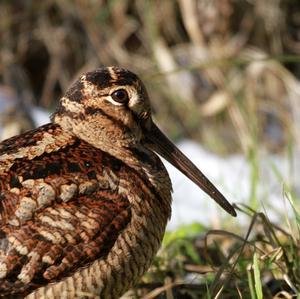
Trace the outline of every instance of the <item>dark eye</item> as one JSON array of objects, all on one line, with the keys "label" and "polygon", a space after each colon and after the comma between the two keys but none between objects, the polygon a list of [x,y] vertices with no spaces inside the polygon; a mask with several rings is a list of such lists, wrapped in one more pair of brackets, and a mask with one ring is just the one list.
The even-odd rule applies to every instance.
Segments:
[{"label": "dark eye", "polygon": [[122,89],[121,89],[114,91],[111,95],[112,99],[117,102],[120,103],[127,103],[129,100],[128,94],[126,90]]}]

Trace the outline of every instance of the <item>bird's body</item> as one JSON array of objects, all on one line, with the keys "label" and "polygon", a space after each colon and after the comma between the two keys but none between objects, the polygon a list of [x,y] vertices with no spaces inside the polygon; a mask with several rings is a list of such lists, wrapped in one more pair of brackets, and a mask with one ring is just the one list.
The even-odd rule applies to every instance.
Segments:
[{"label": "bird's body", "polygon": [[7,140],[0,144],[0,298],[117,298],[137,282],[150,265],[160,245],[171,210],[171,181],[161,161],[154,151],[164,156],[187,175],[191,172],[190,178],[198,183],[233,215],[234,211],[201,173],[195,173],[188,161],[178,162],[175,157],[180,154],[170,143],[152,122],[147,94],[140,80],[132,73],[121,68],[109,67],[85,74],[76,82],[61,100],[58,108],[52,117],[52,122],[37,129]]}]

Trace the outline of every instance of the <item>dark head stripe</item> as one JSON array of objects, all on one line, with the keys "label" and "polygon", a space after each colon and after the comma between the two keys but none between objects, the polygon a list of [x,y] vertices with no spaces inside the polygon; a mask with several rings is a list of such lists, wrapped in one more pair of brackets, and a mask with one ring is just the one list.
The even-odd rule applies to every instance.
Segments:
[{"label": "dark head stripe", "polygon": [[100,68],[86,74],[86,81],[91,83],[95,85],[99,88],[102,89],[111,86],[112,82],[112,78],[108,69],[109,68]]},{"label": "dark head stripe", "polygon": [[108,68],[100,68],[86,74],[86,81],[91,83],[95,85],[100,89],[102,89],[110,87],[113,85],[131,85],[138,81],[138,77],[136,75],[129,71],[125,69],[117,67],[111,67],[110,69]]},{"label": "dark head stripe", "polygon": [[66,96],[69,100],[79,102],[84,98],[83,92],[84,86],[83,82],[82,82],[79,80],[77,80],[66,93],[65,98]]},{"label": "dark head stripe", "polygon": [[112,70],[113,70],[115,74],[118,79],[115,82],[119,84],[119,85],[123,85],[132,84],[138,81],[139,81],[138,77],[133,73],[126,69],[121,68],[117,67],[113,67]]}]

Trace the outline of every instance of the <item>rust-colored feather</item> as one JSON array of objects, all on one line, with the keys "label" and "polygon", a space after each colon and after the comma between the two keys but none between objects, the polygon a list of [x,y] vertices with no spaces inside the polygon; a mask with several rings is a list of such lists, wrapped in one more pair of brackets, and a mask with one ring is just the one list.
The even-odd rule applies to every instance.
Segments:
[{"label": "rust-colored feather", "polygon": [[[48,153],[44,153],[31,160],[25,158],[15,159],[12,165],[0,175],[0,183],[1,200],[0,204],[2,221],[1,230],[1,247],[0,266],[2,278],[0,282],[0,296],[21,292],[25,293],[35,288],[68,275],[80,267],[104,255],[108,252],[118,235],[130,220],[131,209],[127,198],[118,193],[119,179],[127,179],[129,169],[125,164],[80,140],[73,139],[58,150]],[[18,146],[21,142],[23,147],[32,145],[42,140],[41,129],[14,139],[8,140],[2,144],[2,148],[6,147],[8,154],[16,153],[18,148],[12,146],[13,142]],[[50,132],[54,136],[60,131],[58,127],[50,124],[41,128],[45,132]],[[111,171],[110,183],[107,179],[110,174],[103,174],[109,170]]]}]

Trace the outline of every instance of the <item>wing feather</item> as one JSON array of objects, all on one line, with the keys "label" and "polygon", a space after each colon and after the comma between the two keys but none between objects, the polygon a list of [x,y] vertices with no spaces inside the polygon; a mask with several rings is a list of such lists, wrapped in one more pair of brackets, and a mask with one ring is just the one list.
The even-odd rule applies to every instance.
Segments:
[{"label": "wing feather", "polygon": [[[128,167],[118,160],[113,158],[81,141],[77,140],[64,147],[27,159],[26,157],[14,159],[5,172],[0,173],[0,209],[1,215],[0,238],[0,297],[10,294],[20,294],[25,295],[36,288],[61,279],[72,274],[77,268],[86,266],[93,261],[106,255],[120,233],[124,229],[131,219],[131,211],[129,202],[125,196],[119,193],[118,186],[120,176],[119,172]],[[11,154],[15,149],[7,144],[0,149],[10,147]]]}]

